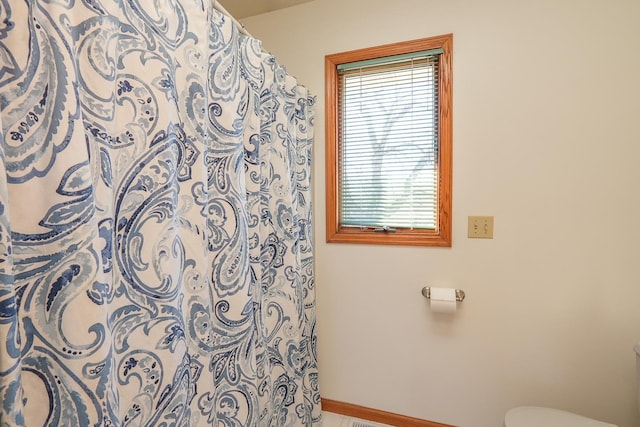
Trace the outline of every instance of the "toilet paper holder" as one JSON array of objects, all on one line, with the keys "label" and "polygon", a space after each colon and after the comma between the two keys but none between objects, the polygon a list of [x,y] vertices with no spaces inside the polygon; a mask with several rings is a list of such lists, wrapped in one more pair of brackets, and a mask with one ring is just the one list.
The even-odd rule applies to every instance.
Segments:
[{"label": "toilet paper holder", "polygon": [[[455,289],[456,302],[462,302],[465,298],[465,293],[463,290],[459,289]],[[429,287],[426,287],[422,288],[422,294],[426,299],[430,299],[431,297],[431,288]]]}]

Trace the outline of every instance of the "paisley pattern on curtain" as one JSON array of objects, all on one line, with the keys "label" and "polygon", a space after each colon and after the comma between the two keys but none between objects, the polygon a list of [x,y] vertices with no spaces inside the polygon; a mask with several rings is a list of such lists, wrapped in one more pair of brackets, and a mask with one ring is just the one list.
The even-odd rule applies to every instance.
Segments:
[{"label": "paisley pattern on curtain", "polygon": [[308,426],[320,423],[320,399],[317,376],[310,178],[315,99],[254,39],[240,34],[231,20],[212,8],[208,0],[95,0],[0,1],[0,425],[9,426]]}]

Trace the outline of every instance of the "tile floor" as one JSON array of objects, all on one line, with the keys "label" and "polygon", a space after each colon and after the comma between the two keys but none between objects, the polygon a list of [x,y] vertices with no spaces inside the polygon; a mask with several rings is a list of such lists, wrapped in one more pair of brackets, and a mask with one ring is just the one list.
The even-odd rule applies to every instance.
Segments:
[{"label": "tile floor", "polygon": [[393,427],[388,425],[346,416],[324,411],[322,413],[322,427]]}]

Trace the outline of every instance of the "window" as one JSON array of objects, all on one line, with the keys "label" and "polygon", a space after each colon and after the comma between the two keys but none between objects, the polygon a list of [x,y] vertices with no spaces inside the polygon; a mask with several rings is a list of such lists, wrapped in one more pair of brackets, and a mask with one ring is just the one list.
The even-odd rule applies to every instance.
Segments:
[{"label": "window", "polygon": [[329,55],[325,57],[326,103],[326,156],[327,242],[400,245],[451,246],[452,92],[452,34]]}]

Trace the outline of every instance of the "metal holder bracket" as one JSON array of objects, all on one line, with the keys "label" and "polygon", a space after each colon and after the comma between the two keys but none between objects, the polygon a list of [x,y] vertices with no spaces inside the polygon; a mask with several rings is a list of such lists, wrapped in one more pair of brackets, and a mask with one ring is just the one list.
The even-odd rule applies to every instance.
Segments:
[{"label": "metal holder bracket", "polygon": [[[456,301],[457,302],[462,302],[465,298],[465,293],[463,290],[459,289],[455,289]],[[431,288],[429,287],[424,287],[422,290],[422,294],[425,298],[430,299],[431,297]]]}]

